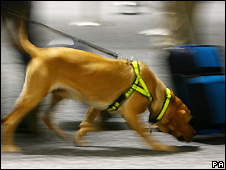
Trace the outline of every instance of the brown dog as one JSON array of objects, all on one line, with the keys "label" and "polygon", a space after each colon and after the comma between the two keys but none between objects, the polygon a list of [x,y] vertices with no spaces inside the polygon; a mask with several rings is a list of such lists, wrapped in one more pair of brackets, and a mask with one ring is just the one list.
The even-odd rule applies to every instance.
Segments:
[{"label": "brown dog", "polygon": [[[116,110],[110,111],[120,113],[128,123],[154,150],[167,151],[171,151],[175,149],[174,147],[162,144],[154,139],[150,133],[148,134],[143,131],[143,123],[139,121],[137,115],[142,113],[148,108],[150,112],[150,120],[159,115],[163,107],[166,100],[166,87],[159,78],[155,76],[148,66],[141,61],[138,61],[139,75],[134,74],[134,68],[129,60],[124,60],[108,59],[92,53],[68,48],[59,47],[42,49],[34,46],[28,39],[23,25],[20,30],[20,41],[22,46],[32,59],[27,68],[25,81],[23,89],[12,112],[2,119],[1,147],[3,152],[13,152],[20,151],[20,148],[14,145],[14,134],[17,126],[23,117],[45,97],[49,92],[55,91],[52,104],[54,105],[64,98],[70,98],[81,101],[90,106],[84,119],[80,125],[80,129],[74,138],[74,142],[83,146],[83,136],[89,131],[95,129],[93,122],[95,118],[102,110],[106,110],[118,97],[130,88],[134,81],[140,76],[137,86],[142,87],[146,93],[151,94],[151,97],[143,94],[136,90],[132,91],[129,97],[121,102],[120,107]],[[168,104],[166,110],[162,118],[156,123],[163,132],[170,133],[178,139],[190,142],[195,133],[193,129],[189,124],[191,117],[190,112],[180,99],[175,96],[171,90],[169,106]],[[51,122],[47,114],[44,120],[50,128],[51,128],[63,138],[67,138],[63,131]],[[139,80],[142,79],[143,83]]]}]

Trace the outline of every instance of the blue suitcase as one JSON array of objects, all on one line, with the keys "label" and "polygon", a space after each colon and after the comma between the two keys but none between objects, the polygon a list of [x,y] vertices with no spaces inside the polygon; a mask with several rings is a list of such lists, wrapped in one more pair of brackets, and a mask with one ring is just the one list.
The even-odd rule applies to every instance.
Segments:
[{"label": "blue suitcase", "polygon": [[169,57],[169,62],[172,69],[172,73],[175,74],[180,74],[192,76],[193,75],[219,75],[225,74],[224,72],[225,64],[224,60],[221,54],[221,50],[220,47],[215,46],[197,45],[179,45],[177,46],[173,46],[173,47],[169,49],[170,54]]},{"label": "blue suitcase", "polygon": [[211,113],[212,113],[210,117],[211,119],[211,124],[214,125],[221,124],[225,124],[225,76],[223,75],[218,75],[216,76],[203,76],[192,78],[187,79],[188,88],[191,88],[188,90],[193,90],[192,87],[192,86],[196,86],[199,84],[203,86],[204,87],[202,87],[205,93],[207,100],[206,107],[210,108]]},{"label": "blue suitcase", "polygon": [[186,104],[191,111],[193,118],[192,123],[195,129],[199,131],[203,129],[213,128],[219,125],[225,125],[225,108],[224,110],[225,102],[225,95],[223,96],[221,95],[226,93],[224,89],[225,85],[225,74],[224,70],[225,66],[221,53],[220,48],[214,46],[192,45],[181,45],[175,46],[169,49],[170,54],[169,57],[169,64],[171,69],[173,82],[174,82],[176,95]]}]

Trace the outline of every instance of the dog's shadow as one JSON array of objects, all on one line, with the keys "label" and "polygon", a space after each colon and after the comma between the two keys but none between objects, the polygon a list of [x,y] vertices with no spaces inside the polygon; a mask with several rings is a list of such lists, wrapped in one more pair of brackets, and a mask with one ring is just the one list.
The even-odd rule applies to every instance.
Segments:
[{"label": "dog's shadow", "polygon": [[139,156],[155,156],[166,155],[175,154],[183,152],[193,152],[199,150],[199,146],[179,146],[175,147],[179,150],[172,152],[154,151],[154,150],[138,148],[128,147],[122,147],[102,146],[89,146],[87,147],[82,147],[58,148],[46,148],[35,150],[25,150],[24,149],[23,154],[28,155],[49,155],[70,156],[74,156],[78,157],[82,156],[101,157],[99,156],[106,157],[120,157]]},{"label": "dog's shadow", "polygon": [[[125,146],[111,146],[95,145],[83,147],[78,147],[71,143],[70,142],[68,143],[61,140],[57,140],[52,136],[47,133],[47,134],[40,137],[41,136],[35,136],[28,134],[18,134],[17,138],[16,143],[22,149],[22,153],[20,154],[31,155],[48,155],[71,156],[77,156],[75,157],[84,156],[90,156],[97,157],[101,156],[106,157],[119,157],[142,156],[155,156],[168,155],[182,153],[190,152],[194,152],[199,150],[199,146],[187,145],[179,146],[175,146],[177,150],[177,151],[170,152],[162,151],[155,151],[148,148],[149,147],[142,148],[131,146],[123,147]],[[29,143],[27,139],[27,138],[30,138]],[[57,145],[54,144],[56,141],[60,141],[55,144]],[[28,143],[25,147],[24,143]],[[41,143],[41,145],[37,145],[37,143]],[[52,138],[52,142],[51,144],[51,140]]]}]

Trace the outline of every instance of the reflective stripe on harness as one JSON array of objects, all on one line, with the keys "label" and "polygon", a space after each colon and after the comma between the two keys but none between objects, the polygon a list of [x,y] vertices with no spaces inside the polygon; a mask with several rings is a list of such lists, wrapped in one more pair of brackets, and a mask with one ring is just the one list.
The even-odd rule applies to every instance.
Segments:
[{"label": "reflective stripe on harness", "polygon": [[[152,101],[152,97],[149,91],[147,86],[144,81],[140,75],[140,73],[139,66],[137,61],[133,61],[132,64],[132,65],[134,69],[135,75],[136,73],[136,78],[134,82],[129,89],[120,96],[119,97],[119,98],[105,110],[110,111],[115,111],[119,108],[121,104],[125,99],[129,98],[134,91],[136,91],[140,93],[146,97],[150,100],[150,104]],[[151,114],[150,114],[149,118],[149,122],[154,123],[155,123],[160,120],[161,120],[164,115],[165,114],[170,102],[172,95],[171,97],[171,93],[170,89],[166,88],[166,97],[165,102],[161,111],[156,117],[152,119],[150,118]],[[140,83],[141,87],[137,85]]]},{"label": "reflective stripe on harness", "polygon": [[[149,98],[150,102],[152,102],[152,97],[149,91],[147,86],[142,78],[140,74],[139,66],[137,61],[133,61],[132,63],[134,70],[135,73],[137,77],[136,78],[135,82],[131,87],[131,88],[140,93],[148,98]],[[138,83],[142,84],[141,85],[141,87],[138,86]]]},{"label": "reflective stripe on harness", "polygon": [[[139,66],[137,61],[133,61],[132,64],[132,65],[134,69],[135,75],[136,73],[136,78],[134,82],[129,89],[120,96],[119,97],[119,98],[105,110],[110,111],[115,111],[120,107],[120,103],[124,100],[130,97],[133,92],[136,91],[140,93],[146,97],[152,102],[152,97],[149,91],[147,86],[142,78],[140,74]],[[141,87],[137,85],[140,83]]]},{"label": "reflective stripe on harness", "polygon": [[158,115],[154,118],[152,119],[150,118],[151,114],[149,117],[149,122],[154,123],[155,123],[160,120],[161,120],[161,119],[164,115],[169,105],[171,97],[172,97],[171,94],[171,93],[170,89],[166,88],[166,98],[163,108],[159,114],[160,115]]}]

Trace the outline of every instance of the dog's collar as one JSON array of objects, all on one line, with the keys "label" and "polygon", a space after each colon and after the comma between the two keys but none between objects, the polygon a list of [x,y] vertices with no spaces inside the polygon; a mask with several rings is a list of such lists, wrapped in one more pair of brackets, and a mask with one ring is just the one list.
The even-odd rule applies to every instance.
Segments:
[{"label": "dog's collar", "polygon": [[[150,100],[150,104],[152,101],[152,97],[150,93],[146,84],[142,78],[140,74],[139,66],[137,61],[134,61],[130,64],[132,64],[134,71],[136,75],[136,79],[135,80],[129,89],[125,92],[116,100],[105,110],[110,111],[115,111],[119,108],[122,101],[130,97],[133,92],[136,91],[140,93],[146,97]],[[138,85],[140,82],[141,87]]]},{"label": "dog's collar", "polygon": [[160,120],[161,120],[161,119],[164,115],[168,107],[172,96],[171,97],[171,93],[170,89],[166,88],[166,98],[163,108],[159,114],[159,116],[158,114],[155,118],[151,119],[151,113],[149,117],[149,122],[154,123],[155,123]]}]

